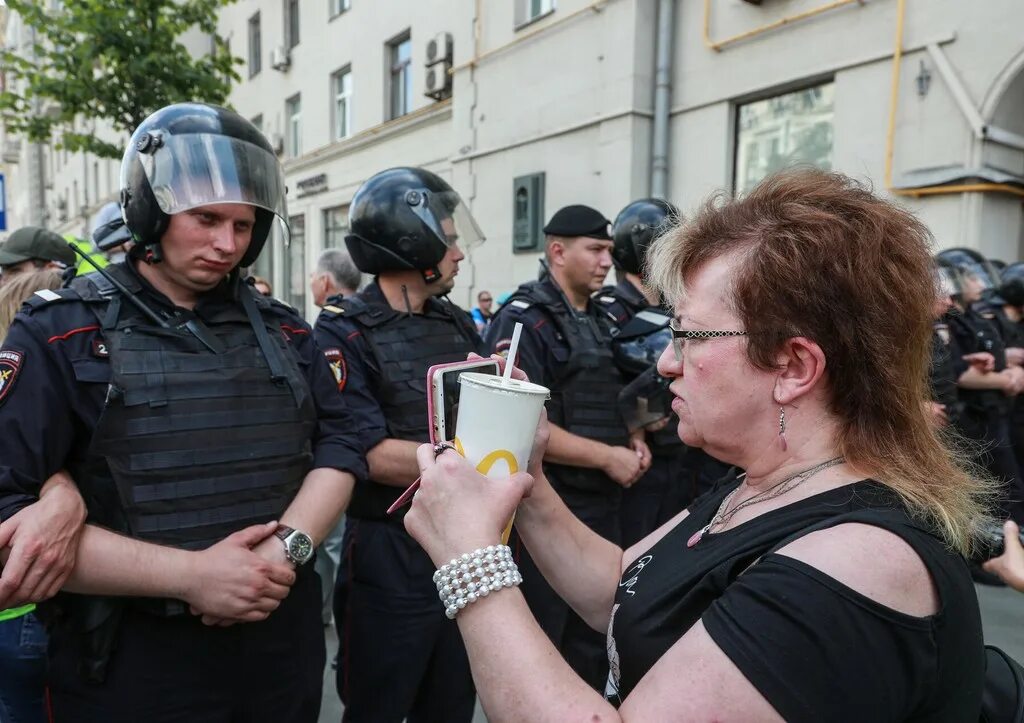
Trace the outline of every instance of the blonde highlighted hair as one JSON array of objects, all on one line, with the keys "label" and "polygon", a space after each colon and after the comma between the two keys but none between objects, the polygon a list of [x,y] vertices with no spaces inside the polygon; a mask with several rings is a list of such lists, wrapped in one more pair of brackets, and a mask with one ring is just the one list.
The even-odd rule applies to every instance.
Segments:
[{"label": "blonde highlighted hair", "polygon": [[45,289],[53,290],[61,287],[62,281],[62,273],[54,269],[39,269],[12,275],[0,288],[0,343],[4,339],[15,316],[25,301],[37,291]]}]

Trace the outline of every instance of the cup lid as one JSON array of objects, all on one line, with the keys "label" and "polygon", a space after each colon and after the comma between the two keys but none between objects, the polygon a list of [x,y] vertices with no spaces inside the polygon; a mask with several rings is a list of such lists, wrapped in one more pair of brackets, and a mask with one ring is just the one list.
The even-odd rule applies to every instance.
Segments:
[{"label": "cup lid", "polygon": [[510,392],[542,395],[546,398],[550,398],[550,391],[547,387],[529,382],[513,379],[506,381],[500,376],[475,372],[463,372],[459,377],[458,381],[496,390]]}]

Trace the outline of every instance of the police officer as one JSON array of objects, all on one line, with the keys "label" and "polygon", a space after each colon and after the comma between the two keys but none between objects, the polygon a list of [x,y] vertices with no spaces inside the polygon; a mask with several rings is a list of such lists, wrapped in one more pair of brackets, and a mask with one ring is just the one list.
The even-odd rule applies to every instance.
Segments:
[{"label": "police officer", "polygon": [[[594,299],[614,317],[619,329],[612,346],[616,363],[625,376],[640,385],[631,384],[619,398],[628,425],[632,429],[647,429],[646,440],[652,454],[651,467],[636,484],[623,491],[622,510],[622,545],[628,548],[686,507],[692,498],[696,480],[696,471],[692,462],[699,459],[698,450],[688,450],[678,437],[676,426],[679,420],[671,411],[667,382],[658,375],[655,366],[658,358],[671,339],[669,324],[672,314],[662,306],[658,294],[645,287],[642,276],[647,249],[656,237],[666,230],[678,216],[677,209],[661,199],[640,199],[629,204],[619,213],[613,225],[613,256],[617,283],[601,290]],[[650,414],[650,423],[642,417]]]},{"label": "police officer", "polygon": [[[136,128],[121,162],[121,191],[125,221],[137,240],[128,262],[76,280],[70,289],[37,295],[18,316],[0,352],[0,370],[8,374],[0,396],[0,515],[11,555],[0,579],[0,594],[31,587],[44,560],[33,559],[30,532],[43,502],[34,502],[44,481],[65,468],[76,483],[89,515],[65,589],[80,594],[59,596],[50,607],[50,692],[55,719],[80,721],[263,720],[307,722],[318,718],[325,653],[317,576],[308,562],[319,539],[334,525],[365,465],[353,423],[309,328],[293,309],[255,294],[239,277],[239,269],[256,260],[276,219],[286,219],[283,173],[261,131],[231,110],[186,102],[158,110]],[[63,553],[74,533],[61,528],[44,541],[53,553]]]},{"label": "police officer", "polygon": [[[1009,265],[1000,272],[1000,284],[994,296],[989,299],[989,305],[994,314],[1002,335],[1007,344],[1008,361],[1020,364],[1024,361],[1024,263],[1018,262]],[[1014,400],[1010,416],[1010,429],[1014,452],[1018,462],[1018,468],[1024,471],[1024,397],[1018,396]]]},{"label": "police officer", "polygon": [[17,274],[37,269],[51,268],[61,271],[76,264],[76,254],[58,234],[40,227],[26,226],[13,231],[0,246],[0,284]]},{"label": "police officer", "polygon": [[[580,204],[559,209],[545,227],[547,272],[543,279],[522,284],[496,314],[487,333],[488,346],[499,353],[507,352],[516,321],[524,324],[516,363],[533,380],[552,390],[547,412],[552,429],[544,470],[552,485],[576,516],[605,538],[617,544],[621,542],[621,490],[633,484],[650,464],[650,453],[639,432],[631,439],[617,406],[617,398],[626,380],[613,362],[611,345],[615,324],[610,315],[590,298],[601,288],[611,266],[613,244],[607,219],[595,209]],[[523,549],[517,550],[524,579],[523,592],[537,620],[575,671],[596,688],[602,690],[607,676],[607,658],[603,631],[593,631],[547,585]]]},{"label": "police officer", "polygon": [[340,643],[337,683],[346,721],[471,721],[476,698],[467,658],[459,633],[438,604],[431,560],[404,529],[402,514],[386,515],[389,506],[418,476],[416,447],[429,440],[426,375],[432,365],[466,359],[467,354],[484,350],[470,316],[443,298],[453,287],[464,247],[484,238],[458,194],[438,176],[421,168],[394,168],[376,174],[361,186],[351,202],[350,229],[345,243],[358,269],[376,279],[355,296],[329,298],[315,325],[316,337],[335,372],[338,387],[358,418],[369,463],[369,480],[357,485],[348,514],[334,605]]},{"label": "police officer", "polygon": [[963,354],[950,332],[947,316],[954,307],[954,297],[958,292],[957,273],[954,267],[938,264],[935,269],[937,294],[933,309],[932,353],[929,378],[931,397],[926,402],[926,407],[935,427],[941,429],[951,426],[958,427],[963,406],[959,399],[957,383],[958,375],[954,359],[962,360]]},{"label": "police officer", "polygon": [[948,321],[950,332],[961,355],[954,355],[953,361],[958,377],[959,397],[964,405],[958,429],[969,439],[982,443],[985,447],[977,461],[1004,484],[1004,492],[999,502],[999,514],[1018,519],[1020,512],[1017,506],[1024,498],[1021,489],[1021,477],[1011,445],[1009,415],[1012,398],[1024,390],[1024,369],[1007,363],[1006,347],[1000,335],[991,312],[978,310],[984,296],[996,288],[997,273],[980,253],[972,249],[956,248],[940,252],[937,256],[939,263],[956,269],[960,285]]}]

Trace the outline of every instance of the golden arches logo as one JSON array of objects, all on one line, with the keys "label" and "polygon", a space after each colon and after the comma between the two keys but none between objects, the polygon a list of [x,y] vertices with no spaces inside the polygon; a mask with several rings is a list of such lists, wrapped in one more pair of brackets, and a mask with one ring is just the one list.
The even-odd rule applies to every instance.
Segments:
[{"label": "golden arches logo", "polygon": [[[486,476],[497,462],[503,461],[507,464],[510,474],[514,474],[519,471],[518,464],[515,457],[509,450],[499,449],[491,452],[484,457],[476,466],[476,470]],[[511,531],[514,520],[514,513],[512,519],[510,519],[503,532],[501,538],[502,544],[507,544]],[[453,441],[457,452],[464,457],[466,456],[464,448],[458,437],[455,437]]]}]

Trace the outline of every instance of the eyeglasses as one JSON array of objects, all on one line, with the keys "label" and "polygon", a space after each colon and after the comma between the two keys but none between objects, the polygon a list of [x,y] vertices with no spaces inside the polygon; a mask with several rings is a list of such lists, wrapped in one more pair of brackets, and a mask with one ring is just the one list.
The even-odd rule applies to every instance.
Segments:
[{"label": "eyeglasses", "polygon": [[694,330],[690,330],[678,328],[676,321],[672,320],[670,324],[672,335],[673,350],[677,363],[682,361],[684,347],[687,340],[705,340],[729,337],[746,336],[747,332],[741,331],[703,330],[705,329]]},{"label": "eyeglasses", "polygon": [[478,300],[482,303],[487,303],[492,301],[492,297],[483,297],[485,298],[481,298]]}]

